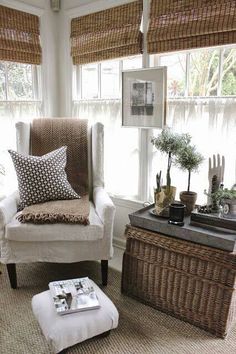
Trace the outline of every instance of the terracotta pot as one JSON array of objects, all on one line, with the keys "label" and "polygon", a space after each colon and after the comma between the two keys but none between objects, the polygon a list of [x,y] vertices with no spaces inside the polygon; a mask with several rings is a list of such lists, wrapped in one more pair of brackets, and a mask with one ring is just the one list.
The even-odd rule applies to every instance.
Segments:
[{"label": "terracotta pot", "polygon": [[196,203],[197,197],[197,193],[190,191],[182,191],[179,196],[182,203],[185,204],[186,208],[186,215],[190,215],[191,213],[194,209]]},{"label": "terracotta pot", "polygon": [[154,188],[154,197],[156,214],[160,216],[169,217],[169,206],[175,199],[176,191],[176,187],[170,186],[171,187],[164,186],[162,188],[161,186],[161,191],[157,192]]}]

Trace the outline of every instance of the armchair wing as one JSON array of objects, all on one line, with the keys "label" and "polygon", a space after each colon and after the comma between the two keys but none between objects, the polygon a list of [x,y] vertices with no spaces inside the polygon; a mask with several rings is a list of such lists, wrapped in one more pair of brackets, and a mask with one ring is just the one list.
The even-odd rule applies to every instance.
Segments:
[{"label": "armchair wing", "polygon": [[115,211],[115,207],[111,199],[108,194],[103,187],[95,187],[93,191],[93,198],[95,206],[95,209],[99,217],[104,225],[104,237],[109,238],[112,240]]}]

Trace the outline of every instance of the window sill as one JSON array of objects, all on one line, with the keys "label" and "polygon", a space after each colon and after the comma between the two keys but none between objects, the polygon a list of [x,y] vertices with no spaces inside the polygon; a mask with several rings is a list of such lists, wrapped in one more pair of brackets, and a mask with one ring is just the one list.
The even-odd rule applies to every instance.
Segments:
[{"label": "window sill", "polygon": [[110,195],[110,197],[115,205],[116,206],[125,208],[130,209],[136,210],[141,208],[144,207],[143,202],[141,201],[129,199],[119,197]]}]

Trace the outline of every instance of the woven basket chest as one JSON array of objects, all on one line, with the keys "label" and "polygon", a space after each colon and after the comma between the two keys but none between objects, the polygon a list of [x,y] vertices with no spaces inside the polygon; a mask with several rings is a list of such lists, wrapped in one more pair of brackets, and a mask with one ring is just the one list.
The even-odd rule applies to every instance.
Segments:
[{"label": "woven basket chest", "polygon": [[236,294],[235,290],[236,276],[236,254],[201,245],[152,232],[139,228],[127,225],[125,234],[127,239],[126,248],[123,259],[122,280],[122,292],[158,309],[204,329],[219,337],[224,338],[236,321]]}]

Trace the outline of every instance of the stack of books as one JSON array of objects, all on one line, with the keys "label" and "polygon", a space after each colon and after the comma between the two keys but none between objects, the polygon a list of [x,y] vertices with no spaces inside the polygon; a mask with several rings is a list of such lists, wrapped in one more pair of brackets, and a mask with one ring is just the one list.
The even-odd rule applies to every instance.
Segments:
[{"label": "stack of books", "polygon": [[211,213],[213,214],[206,214],[198,212],[192,212],[191,215],[190,220],[190,224],[194,226],[209,228],[209,229],[227,231],[231,233],[235,233],[236,231],[236,219],[230,219],[222,217],[221,217],[217,214]]},{"label": "stack of books", "polygon": [[87,277],[79,278],[67,280],[55,281],[49,283],[49,287],[52,297],[53,301],[56,311],[59,315],[63,315],[80,311],[90,310],[99,308],[100,306],[97,296],[95,292],[91,280]]}]

